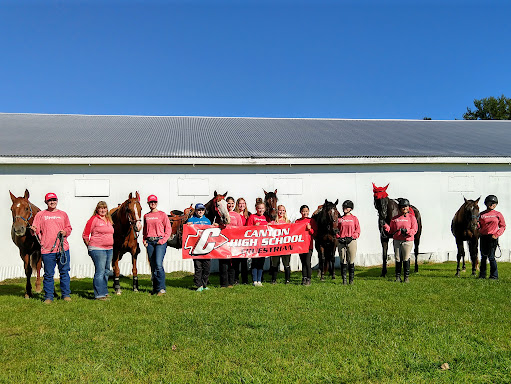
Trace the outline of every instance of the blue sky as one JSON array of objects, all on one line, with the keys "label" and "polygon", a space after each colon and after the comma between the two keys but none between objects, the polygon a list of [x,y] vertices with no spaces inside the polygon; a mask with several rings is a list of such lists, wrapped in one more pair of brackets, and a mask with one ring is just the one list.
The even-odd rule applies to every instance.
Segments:
[{"label": "blue sky", "polygon": [[141,115],[287,117],[417,119],[427,116],[437,119],[459,119],[476,98],[505,95],[511,97],[510,1],[283,1],[154,1],[105,1],[0,0],[0,112]]}]

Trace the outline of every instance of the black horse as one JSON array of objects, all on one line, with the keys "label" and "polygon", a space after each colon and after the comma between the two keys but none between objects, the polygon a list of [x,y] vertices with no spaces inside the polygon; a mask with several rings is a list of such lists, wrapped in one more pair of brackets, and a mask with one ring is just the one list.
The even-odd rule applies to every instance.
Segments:
[{"label": "black horse", "polygon": [[315,236],[315,246],[318,253],[319,261],[319,265],[321,280],[325,279],[325,275],[328,267],[332,279],[335,279],[335,253],[338,242],[336,236],[339,233],[338,224],[339,213],[337,209],[338,199],[334,204],[325,199],[323,206],[311,217],[317,222],[317,232]]},{"label": "black horse", "polygon": [[268,222],[275,221],[277,220],[277,205],[278,199],[277,194],[277,190],[276,188],[274,192],[267,192],[263,189],[264,194],[265,192],[265,197],[264,201],[265,205],[265,214],[264,214]]},{"label": "black horse", "polygon": [[464,203],[457,211],[451,223],[451,231],[456,240],[457,250],[457,265],[456,276],[460,276],[460,259],[462,259],[462,270],[465,271],[465,258],[464,241],[467,241],[472,265],[472,275],[476,276],[476,270],[478,266],[478,244],[479,232],[478,228],[479,210],[478,202],[480,198],[476,200],[468,200],[464,197]]},{"label": "black horse", "polygon": [[[382,268],[381,277],[385,277],[387,273],[387,264],[388,246],[389,240],[392,236],[385,232],[383,227],[385,223],[390,225],[391,219],[399,214],[398,201],[389,198],[386,191],[389,185],[382,187],[376,187],[373,182],[374,205],[378,213],[379,218],[378,222],[382,247]],[[415,206],[411,205],[410,207],[417,221],[417,232],[414,237],[414,244],[415,266],[414,271],[418,273],[418,259],[420,239],[422,228],[422,224],[420,212]]]}]

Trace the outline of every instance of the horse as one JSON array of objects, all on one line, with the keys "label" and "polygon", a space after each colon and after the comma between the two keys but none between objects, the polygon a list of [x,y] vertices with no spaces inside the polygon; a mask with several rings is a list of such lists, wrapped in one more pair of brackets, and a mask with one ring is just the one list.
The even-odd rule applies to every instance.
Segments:
[{"label": "horse", "polygon": [[268,222],[275,221],[277,220],[277,212],[278,214],[277,207],[278,198],[277,195],[277,189],[273,192],[266,192],[263,188],[263,191],[265,195],[264,204],[265,202],[265,211],[264,215],[266,218]]},{"label": "horse", "polygon": [[194,214],[194,209],[191,205],[183,211],[175,210],[171,211],[170,215],[168,215],[171,226],[171,235],[167,241],[167,246],[178,249],[182,249],[182,244],[183,224]]},{"label": "horse", "polygon": [[138,242],[139,233],[142,228],[141,221],[141,213],[140,196],[137,190],[135,198],[130,192],[128,199],[117,207],[110,210],[114,226],[114,239],[112,265],[114,276],[114,289],[117,295],[121,295],[120,280],[120,271],[118,263],[126,252],[130,252],[132,256],[133,291],[138,292],[137,256],[140,252],[140,248]]},{"label": "horse", "polygon": [[[380,238],[382,247],[382,268],[381,277],[385,277],[387,273],[387,262],[388,246],[390,235],[384,231],[384,224],[390,224],[391,219],[395,216],[399,214],[398,201],[389,198],[386,191],[389,185],[382,187],[378,187],[373,184],[374,205],[378,213],[379,218],[378,222],[380,234]],[[411,205],[410,213],[415,215],[417,221],[418,229],[414,237],[414,244],[415,266],[414,271],[418,273],[418,259],[420,239],[422,228],[422,224],[420,212],[415,206]]]},{"label": "horse", "polygon": [[26,189],[23,197],[16,197],[9,191],[12,202],[11,208],[13,223],[11,229],[11,237],[15,245],[18,247],[20,256],[24,263],[24,267],[26,278],[25,298],[32,298],[32,293],[31,276],[34,268],[37,274],[35,288],[36,293],[41,293],[41,280],[40,273],[42,261],[41,252],[41,247],[38,238],[28,228],[32,226],[35,215],[41,210],[29,201],[29,191]]},{"label": "horse", "polygon": [[455,276],[460,277],[460,259],[463,259],[462,266],[462,270],[465,271],[465,258],[464,241],[467,241],[472,265],[472,275],[476,276],[476,271],[478,267],[478,244],[479,232],[478,228],[479,210],[478,202],[480,198],[476,200],[468,200],[464,197],[464,202],[455,214],[451,224],[451,231],[455,238],[457,247],[457,268]]},{"label": "horse", "polygon": [[333,203],[325,199],[324,204],[314,213],[312,217],[317,223],[317,232],[315,236],[315,246],[318,253],[319,261],[319,265],[321,280],[325,280],[325,275],[328,267],[332,279],[335,279],[335,253],[338,241],[336,235],[339,233],[338,224],[339,213],[337,209],[338,200]]},{"label": "horse", "polygon": [[225,198],[227,195],[227,191],[223,194],[218,194],[215,189],[213,198],[205,204],[205,215],[211,222],[213,224],[218,223],[216,224],[226,225],[230,223],[230,216],[227,208],[227,204]]}]

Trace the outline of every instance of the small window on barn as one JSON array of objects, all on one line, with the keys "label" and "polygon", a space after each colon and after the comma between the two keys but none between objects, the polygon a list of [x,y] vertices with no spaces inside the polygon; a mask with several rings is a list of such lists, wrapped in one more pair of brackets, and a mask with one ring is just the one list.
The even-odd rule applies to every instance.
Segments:
[{"label": "small window on barn", "polygon": [[110,193],[110,181],[103,179],[76,179],[75,182],[75,197],[109,197]]},{"label": "small window on barn", "polygon": [[278,195],[302,195],[303,191],[303,180],[295,178],[284,179],[273,179],[274,188],[278,190]]},{"label": "small window on barn", "polygon": [[209,196],[209,179],[187,178],[179,178],[178,181],[178,196]]},{"label": "small window on barn", "polygon": [[449,192],[473,192],[475,189],[475,182],[474,177],[470,176],[450,176],[448,184]]}]

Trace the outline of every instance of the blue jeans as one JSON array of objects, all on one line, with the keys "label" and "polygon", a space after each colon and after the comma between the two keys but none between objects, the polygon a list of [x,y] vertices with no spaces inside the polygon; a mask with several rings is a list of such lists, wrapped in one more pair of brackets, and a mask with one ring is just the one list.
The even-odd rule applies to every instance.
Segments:
[{"label": "blue jeans", "polygon": [[44,298],[46,299],[53,300],[54,296],[54,279],[55,267],[57,264],[60,274],[60,286],[62,297],[69,297],[71,293],[70,286],[70,278],[69,274],[70,268],[70,254],[68,249],[62,257],[56,253],[42,254],[42,259],[44,267],[43,288],[45,293]]},{"label": "blue jeans", "polygon": [[153,293],[156,293],[163,289],[164,290],[166,289],[165,280],[165,272],[163,266],[163,260],[166,253],[167,244],[160,244],[156,241],[152,242],[148,241],[147,250],[148,257],[152,273],[153,285]]},{"label": "blue jeans", "polygon": [[93,280],[94,295],[96,299],[97,298],[105,297],[108,293],[108,280],[110,273],[110,266],[112,261],[113,253],[113,249],[105,249],[103,250],[89,250],[88,252],[94,263],[95,268],[95,272]]}]

